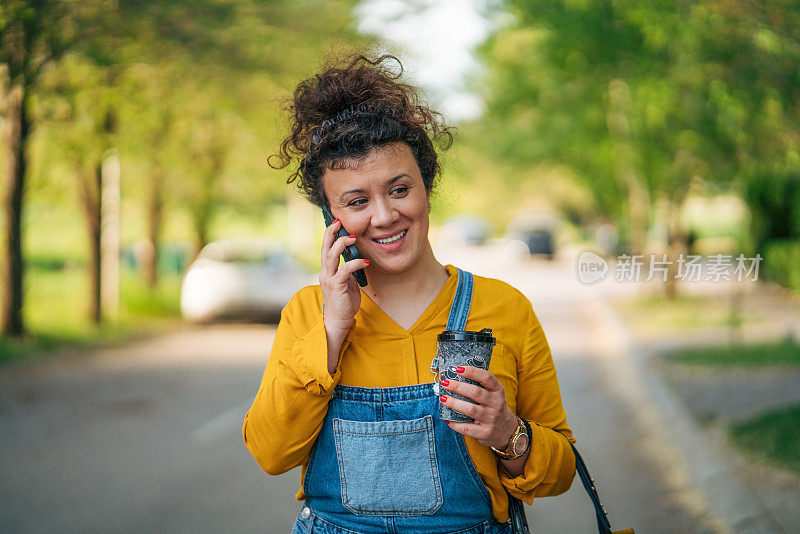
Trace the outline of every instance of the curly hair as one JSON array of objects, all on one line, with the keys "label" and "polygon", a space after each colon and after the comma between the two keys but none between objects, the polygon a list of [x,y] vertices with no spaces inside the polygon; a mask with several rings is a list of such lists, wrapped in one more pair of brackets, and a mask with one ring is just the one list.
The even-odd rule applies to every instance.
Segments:
[{"label": "curly hair", "polygon": [[[322,177],[326,169],[345,168],[355,160],[361,160],[372,150],[391,143],[404,142],[409,146],[418,164],[425,187],[430,192],[440,171],[434,141],[443,151],[451,147],[453,138],[452,128],[445,125],[441,114],[419,103],[419,97],[414,87],[397,81],[403,73],[401,61],[393,55],[384,55],[372,60],[363,56],[354,57],[346,66],[329,66],[314,76],[299,83],[288,106],[291,128],[289,135],[282,141],[278,153],[271,155],[268,161],[270,166],[277,169],[286,168],[296,157],[300,164],[287,180],[287,184],[299,180],[297,185],[309,201],[319,206],[326,202],[322,186]],[[384,64],[388,59],[398,63],[399,72],[394,73]]]}]

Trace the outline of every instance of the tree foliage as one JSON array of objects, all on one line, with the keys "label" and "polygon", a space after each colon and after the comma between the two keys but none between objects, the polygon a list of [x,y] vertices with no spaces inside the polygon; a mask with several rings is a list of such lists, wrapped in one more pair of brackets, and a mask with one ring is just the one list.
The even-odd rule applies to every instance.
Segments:
[{"label": "tree foliage", "polygon": [[[205,241],[216,210],[223,206],[254,212],[283,199],[282,182],[265,164],[266,157],[277,143],[282,102],[299,78],[309,75],[327,55],[361,49],[369,43],[357,35],[351,22],[354,0],[334,0],[322,3],[309,0],[166,0],[162,2],[87,0],[10,0],[0,4],[0,74],[4,74],[5,124],[17,124],[15,139],[7,136],[6,181],[10,184],[6,202],[9,268],[4,270],[4,286],[13,289],[3,300],[12,315],[6,333],[22,334],[22,214],[26,175],[34,168],[44,186],[35,189],[37,195],[72,184],[89,212],[95,213],[100,197],[92,172],[96,172],[106,150],[113,145],[119,151],[122,162],[123,203],[137,202],[148,215],[148,238],[157,251],[164,218],[173,212],[187,212],[195,221],[198,245]],[[155,282],[155,255],[151,274]],[[13,107],[9,96],[18,95]]]},{"label": "tree foliage", "polygon": [[482,51],[487,67],[487,112],[483,141],[497,156],[523,167],[552,159],[573,169],[591,189],[602,212],[619,220],[631,219],[631,187],[642,187],[648,202],[660,198],[679,206],[693,182],[712,183],[742,192],[753,210],[755,248],[771,237],[790,233],[797,237],[799,229],[784,218],[798,214],[798,198],[793,192],[800,170],[800,44],[795,29],[800,26],[800,6],[791,2],[752,3],[745,0],[648,3],[604,0],[509,0],[504,6],[513,18],[498,30]]}]

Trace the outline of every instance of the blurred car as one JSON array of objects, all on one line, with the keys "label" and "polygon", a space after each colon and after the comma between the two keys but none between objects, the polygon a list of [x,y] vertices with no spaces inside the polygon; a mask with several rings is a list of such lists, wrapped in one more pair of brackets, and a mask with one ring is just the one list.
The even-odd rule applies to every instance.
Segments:
[{"label": "blurred car", "polygon": [[239,238],[213,242],[204,247],[187,270],[181,289],[181,311],[184,318],[194,322],[207,322],[215,320],[243,319],[257,321],[271,321],[278,318],[281,310],[298,290],[315,282],[314,277],[300,263],[281,248],[264,239],[256,238]]},{"label": "blurred car", "polygon": [[520,242],[526,246],[530,255],[543,255],[551,260],[555,257],[556,249],[556,236],[562,220],[555,212],[548,210],[525,212],[513,218],[507,228],[506,237],[509,241]]},{"label": "blurred car", "polygon": [[490,232],[490,226],[486,220],[477,215],[467,214],[461,214],[449,218],[441,227],[438,238],[438,243],[479,245],[484,243],[489,236]]}]

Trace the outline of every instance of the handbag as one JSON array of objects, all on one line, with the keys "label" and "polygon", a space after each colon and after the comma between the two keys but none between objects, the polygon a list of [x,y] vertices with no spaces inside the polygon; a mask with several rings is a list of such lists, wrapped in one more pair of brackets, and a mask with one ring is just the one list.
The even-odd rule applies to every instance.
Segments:
[{"label": "handbag", "polygon": [[[607,514],[599,498],[595,485],[581,456],[571,441],[567,440],[571,447],[574,453],[576,464],[576,470],[584,488],[588,494],[595,510],[599,534],[635,534],[633,529],[625,529],[616,531],[612,531]],[[512,529],[513,534],[531,534],[524,511],[522,501],[514,497],[509,494],[509,511]]]}]

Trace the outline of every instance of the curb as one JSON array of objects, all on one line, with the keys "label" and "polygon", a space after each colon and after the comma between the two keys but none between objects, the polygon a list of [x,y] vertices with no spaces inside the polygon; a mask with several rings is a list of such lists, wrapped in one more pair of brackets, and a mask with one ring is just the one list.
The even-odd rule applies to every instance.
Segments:
[{"label": "curb", "polygon": [[607,333],[607,341],[602,348],[604,372],[609,373],[609,382],[620,397],[636,410],[638,422],[649,436],[644,446],[651,450],[668,483],[683,496],[683,504],[705,514],[717,531],[726,533],[761,534],[782,532],[778,526],[750,488],[740,480],[733,466],[724,453],[724,437],[721,433],[711,434],[698,426],[687,412],[682,402],[669,387],[664,377],[650,364],[655,352],[650,348],[636,345],[631,339],[627,329],[606,300],[601,297],[592,301],[599,327]]}]

